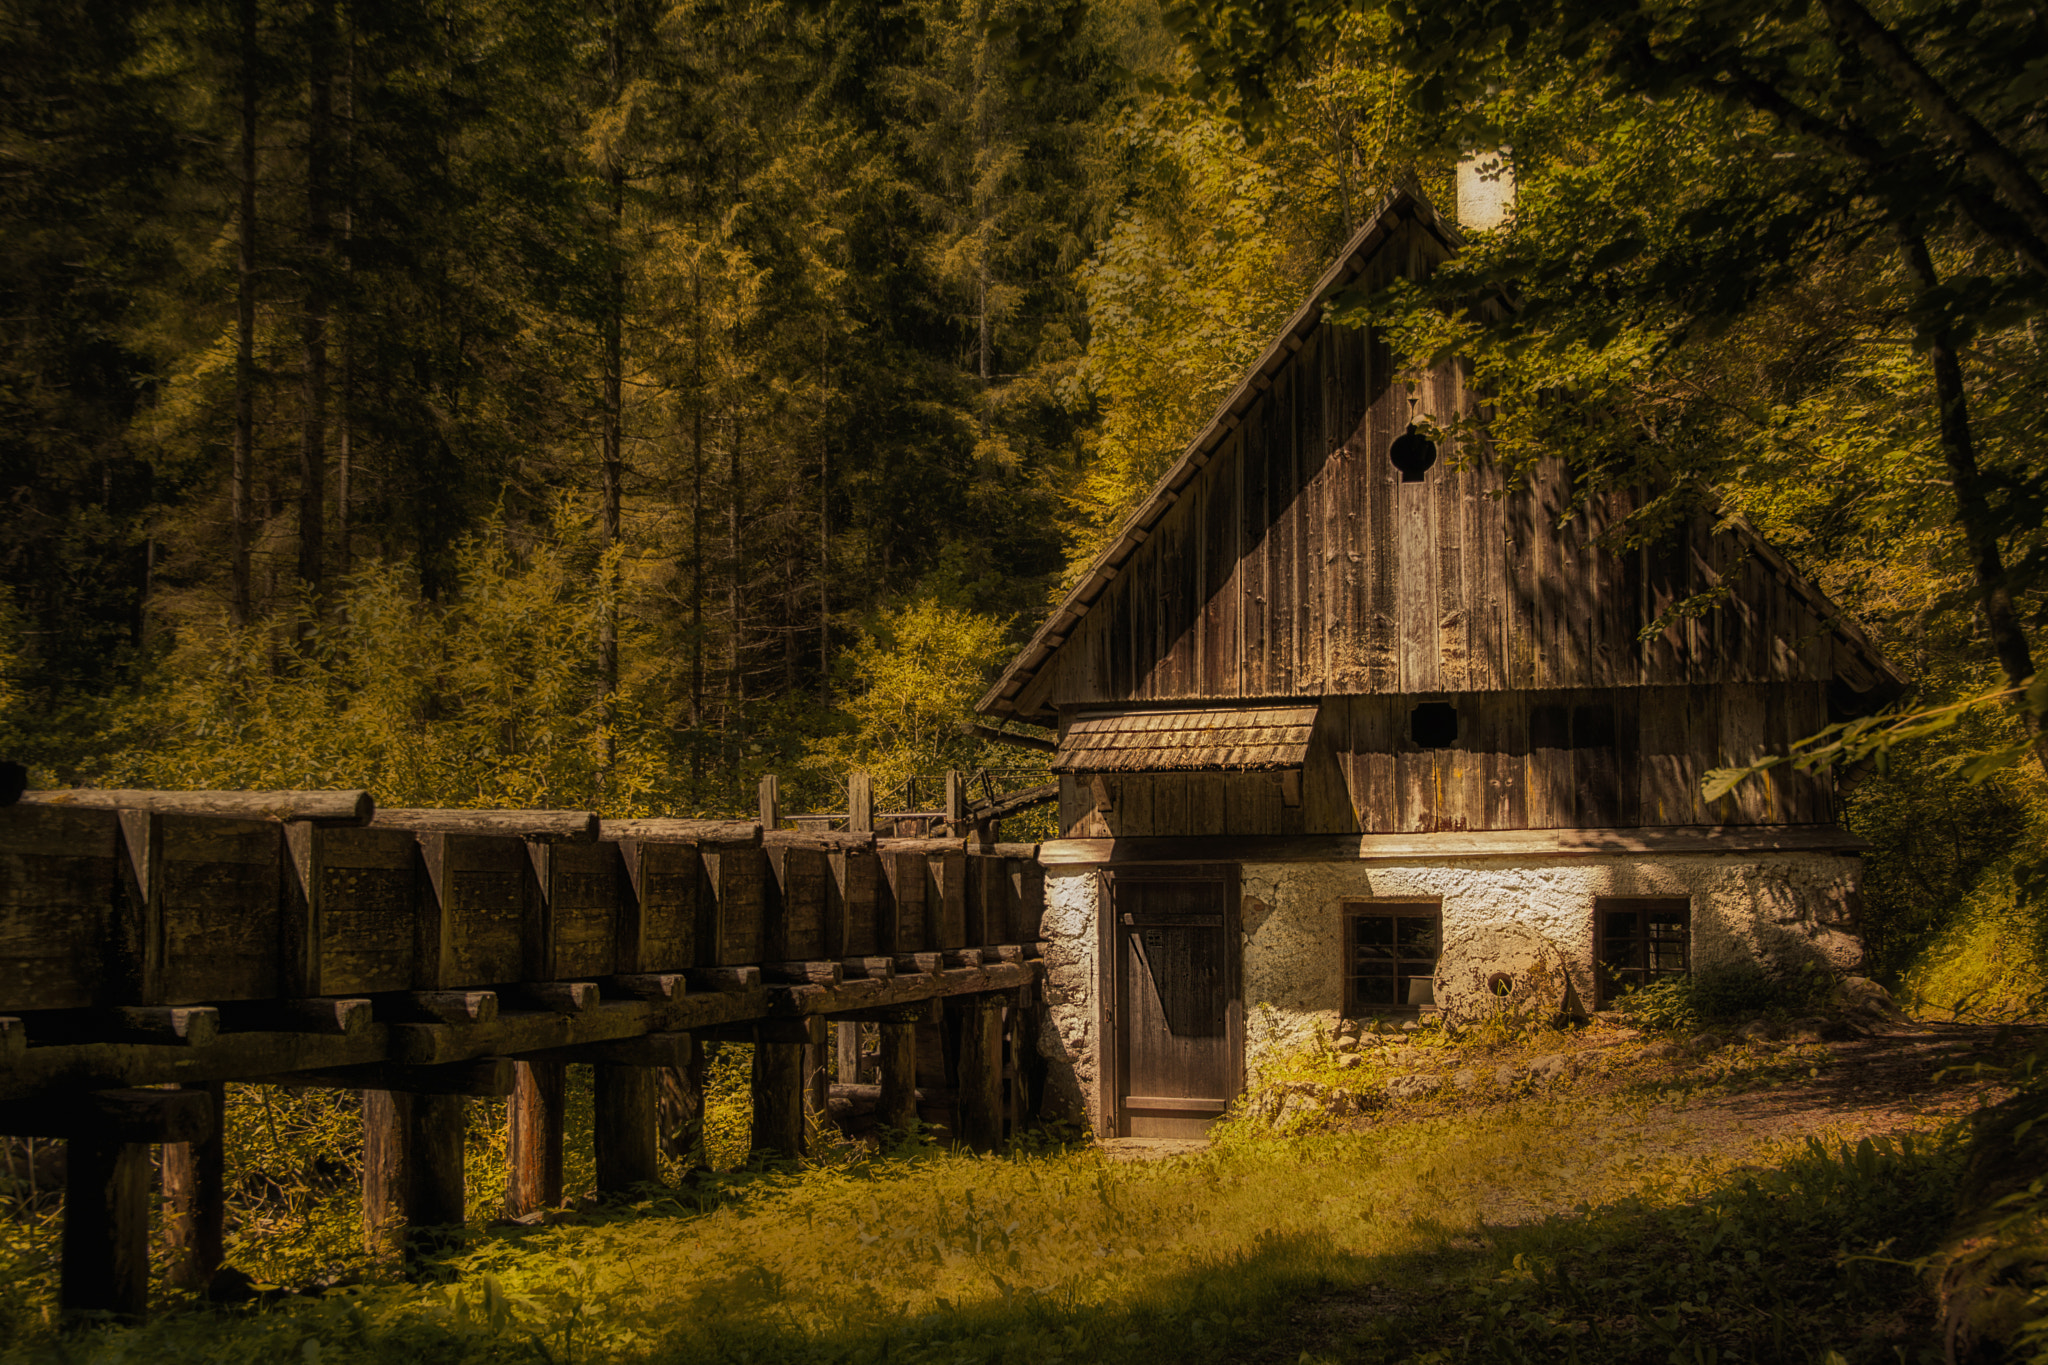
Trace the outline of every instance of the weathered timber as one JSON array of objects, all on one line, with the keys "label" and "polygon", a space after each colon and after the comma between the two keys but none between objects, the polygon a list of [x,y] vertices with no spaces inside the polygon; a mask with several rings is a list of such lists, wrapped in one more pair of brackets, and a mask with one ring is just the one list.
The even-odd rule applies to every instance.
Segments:
[{"label": "weathered timber", "polygon": [[586,811],[434,809],[430,808],[383,808],[376,811],[369,824],[374,828],[411,830],[415,833],[513,838],[540,843],[557,842],[590,843],[597,839],[599,821],[595,813]]},{"label": "weathered timber", "polygon": [[945,967],[945,954],[937,952],[916,952],[896,955],[892,960],[896,973],[905,976],[934,975]]},{"label": "weathered timber", "polygon": [[917,1017],[913,1014],[886,1018],[879,1025],[879,1122],[885,1127],[905,1131],[914,1129],[917,1118]]},{"label": "weathered timber", "polygon": [[624,839],[605,847],[616,847],[623,875],[616,934],[616,969],[621,974],[672,973],[693,965],[711,954],[716,941],[716,892],[710,883],[705,860],[696,841]]},{"label": "weathered timber", "polygon": [[900,954],[916,952],[927,948],[929,931],[928,906],[931,879],[925,854],[913,852],[879,854],[883,882],[879,889],[877,949]]},{"label": "weathered timber", "polygon": [[761,973],[763,981],[773,984],[813,984],[836,985],[845,979],[845,968],[840,961],[811,960],[761,964]]},{"label": "weathered timber", "polygon": [[790,1159],[804,1155],[806,1131],[805,1099],[807,1043],[762,1040],[755,1044],[752,1083],[753,1115],[751,1149]]},{"label": "weathered timber", "polygon": [[774,837],[764,844],[763,853],[769,875],[764,887],[763,955],[782,961],[820,958],[828,954],[827,912],[832,883],[828,854],[821,848],[798,846]]},{"label": "weathered timber", "polygon": [[564,1104],[567,1070],[562,1062],[525,1059],[517,1063],[508,1108],[506,1213],[515,1219],[545,1208],[560,1207],[563,1196]]},{"label": "weathered timber", "polygon": [[37,806],[0,807],[0,858],[6,866],[6,931],[0,934],[0,1007],[10,1011],[80,1007],[120,998],[138,965],[121,960],[137,946],[117,942],[115,908],[133,874],[118,812]]},{"label": "weathered timber", "polygon": [[964,1004],[959,1061],[959,1096],[962,1140],[977,1151],[992,1151],[1001,1146],[1004,1132],[1003,1093],[1004,1003],[999,995],[984,995],[971,998]]},{"label": "weathered timber", "polygon": [[1401,835],[1078,839],[1051,840],[1041,846],[1040,861],[1045,867],[1120,862],[1322,861],[1525,855],[1570,857],[1638,853],[1718,852],[1741,853],[1794,852],[1861,852],[1868,844],[1845,830],[1814,826],[1700,826],[1691,828],[1614,830],[1539,829],[1518,831],[1418,833]]},{"label": "weathered timber", "polygon": [[705,842],[736,845],[760,844],[763,828],[755,822],[650,817],[646,818],[600,820],[599,839],[606,841],[633,840],[651,842]]},{"label": "weathered timber", "polygon": [[0,1017],[0,1063],[8,1062],[24,1054],[27,1049],[27,1030],[22,1020],[15,1017]]},{"label": "weathered timber", "polygon": [[894,958],[886,956],[862,956],[843,959],[840,964],[844,978],[857,979],[879,978],[884,979],[892,978],[896,973]]},{"label": "weathered timber", "polygon": [[272,821],[196,816],[167,811],[123,812],[124,823],[140,817],[157,827],[147,873],[156,922],[148,930],[158,965],[152,996],[133,998],[135,1003],[176,1005],[276,997],[286,993],[280,971],[280,905],[283,893],[283,826]]},{"label": "weathered timber", "polygon": [[759,988],[762,981],[762,972],[759,966],[699,967],[684,973],[689,989],[703,992],[726,992],[751,991]]},{"label": "weathered timber", "polygon": [[567,1014],[580,1014],[598,1004],[601,998],[599,986],[594,982],[547,981],[510,984],[501,989],[512,1004]]},{"label": "weathered timber", "polygon": [[974,805],[965,813],[975,825],[982,825],[1006,818],[1033,807],[1058,800],[1060,795],[1060,787],[1058,783],[1037,786],[1006,794],[993,801]]},{"label": "weathered timber", "polygon": [[430,990],[484,986],[540,976],[543,936],[543,896],[539,868],[524,840],[513,836],[421,831],[417,836],[425,872],[415,919],[415,986]]},{"label": "weathered timber", "polygon": [[27,1102],[0,1104],[0,1133],[14,1136],[63,1138],[84,1137],[149,1144],[178,1143],[205,1139],[215,1131],[215,1116],[209,1096],[204,1090],[122,1089],[63,1093]]},{"label": "weathered timber", "polygon": [[878,841],[873,831],[793,830],[781,830],[765,833],[762,837],[763,847],[807,849],[826,852],[856,850],[873,851]]},{"label": "weathered timber", "polygon": [[856,770],[848,775],[848,822],[847,827],[850,832],[872,834],[874,830],[874,806],[871,775],[863,770]]},{"label": "weathered timber", "polygon": [[38,1044],[143,1043],[177,1047],[200,1048],[212,1046],[221,1035],[221,1013],[213,1006],[118,1006],[111,1009],[55,1012],[34,1017],[34,1031]]},{"label": "weathered timber", "polygon": [[191,1087],[192,1093],[204,1095],[212,1120],[208,1135],[164,1145],[162,1155],[165,1242],[170,1254],[169,1281],[176,1287],[195,1290],[205,1289],[224,1260],[225,1192],[225,1086],[219,1081]]},{"label": "weathered timber", "polygon": [[874,842],[878,854],[940,854],[948,852],[965,852],[969,843],[965,836],[951,837],[914,838],[910,837],[881,837]]},{"label": "weathered timber", "polygon": [[378,811],[372,796],[365,790],[317,791],[168,791],[79,788],[24,792],[22,804],[98,809],[127,809],[184,815],[284,821],[321,821],[360,825],[369,822]]},{"label": "weathered timber", "polygon": [[945,968],[978,968],[983,965],[983,951],[979,947],[949,950],[940,954]]},{"label": "weathered timber", "polygon": [[600,984],[605,990],[636,999],[661,1002],[673,1000],[686,993],[686,979],[682,971],[667,973],[622,974],[606,978]]},{"label": "weathered timber", "polygon": [[387,1014],[392,1022],[438,1022],[455,1024],[490,1023],[498,1017],[500,1002],[495,991],[411,992],[380,1004],[380,1011]]},{"label": "weathered timber", "polygon": [[232,1031],[283,1032],[297,1031],[344,1036],[360,1035],[372,1025],[375,1011],[373,1002],[367,998],[320,998],[235,1002],[218,1007],[221,1028]]},{"label": "weathered timber", "polygon": [[285,829],[284,900],[279,928],[280,991],[305,996],[365,994],[403,989],[414,983],[414,919],[422,859],[417,838],[411,830],[294,823]]},{"label": "weathered timber", "polygon": [[619,969],[622,921],[637,917],[634,889],[626,874],[619,843],[600,842],[592,844],[539,844],[531,846],[541,884],[541,912],[537,929],[539,942],[528,950],[529,974],[544,980],[611,974]]},{"label": "weathered timber", "polygon": [[685,1031],[670,1031],[530,1053],[522,1057],[522,1061],[589,1064],[603,1063],[646,1068],[686,1067],[694,1060],[696,1053],[696,1035]]},{"label": "weathered timber", "polygon": [[461,1224],[465,1219],[465,1156],[464,1129],[467,1101],[460,1096],[413,1094],[373,1090],[364,1091],[363,1225],[366,1251],[378,1257],[401,1255],[422,1229]]},{"label": "weathered timber", "polygon": [[983,849],[969,851],[985,852],[999,858],[1032,860],[1037,856],[1038,845],[1034,843],[1003,842],[990,845]]},{"label": "weathered timber", "polygon": [[779,797],[779,780],[776,774],[769,773],[763,775],[759,781],[757,791],[759,818],[764,836],[775,831],[780,827],[781,815]]},{"label": "weathered timber", "polygon": [[599,1062],[593,1069],[593,1137],[597,1188],[604,1193],[623,1192],[658,1179],[656,1139],[656,1072],[646,1067]]},{"label": "weathered timber", "polygon": [[698,921],[703,928],[697,952],[698,965],[734,966],[759,962],[764,955],[765,909],[769,871],[764,849],[758,844],[716,844],[699,844],[711,900],[710,910]]},{"label": "weathered timber", "polygon": [[379,1023],[358,1037],[287,1033],[226,1033],[207,1048],[102,1043],[31,1048],[0,1072],[0,1100],[27,1098],[62,1090],[240,1079],[386,1062],[426,1066],[493,1056],[513,1056],[664,1031],[705,1029],[767,1018],[795,1019],[907,1005],[951,995],[1013,988],[1035,978],[1038,963],[936,971],[937,955],[910,955],[897,963],[899,974],[893,978],[849,980],[835,986],[761,986],[757,974],[738,973],[732,990],[704,990],[671,1002],[605,1001],[579,1015],[521,1011],[477,1024]]},{"label": "weathered timber", "polygon": [[386,1091],[412,1095],[450,1095],[471,1098],[502,1098],[512,1093],[515,1080],[514,1062],[505,1057],[489,1057],[425,1066],[393,1063],[376,1063],[353,1067],[309,1071],[255,1078],[261,1083],[307,1088]]},{"label": "weathered timber", "polygon": [[66,1181],[60,1267],[60,1307],[67,1314],[106,1312],[128,1319],[141,1318],[147,1311],[149,1270],[148,1245],[151,1164],[148,1144],[99,1133],[71,1138],[66,1147]]}]

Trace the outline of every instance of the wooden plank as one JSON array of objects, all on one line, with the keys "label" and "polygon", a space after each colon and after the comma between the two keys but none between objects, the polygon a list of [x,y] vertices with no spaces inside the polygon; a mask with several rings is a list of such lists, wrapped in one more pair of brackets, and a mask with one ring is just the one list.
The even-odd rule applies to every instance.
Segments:
[{"label": "wooden plank", "polygon": [[124,974],[114,959],[114,910],[121,891],[124,857],[119,814],[109,810],[77,810],[45,805],[16,805],[0,809],[0,1011],[76,1008],[112,999],[122,992]]},{"label": "wooden plank", "polygon": [[1272,514],[1269,488],[1271,479],[1268,422],[1269,398],[1261,396],[1246,413],[1242,428],[1243,454],[1240,464],[1239,607],[1240,611],[1239,696],[1267,695],[1267,667],[1269,647],[1267,549]]},{"label": "wooden plank", "polygon": [[1689,698],[1684,687],[1657,686],[1643,689],[1638,702],[1638,755],[1637,762],[1639,823],[1661,827],[1693,823],[1696,780],[1688,722]]},{"label": "wooden plank", "polygon": [[893,951],[893,942],[886,944],[882,940],[880,919],[886,890],[881,858],[873,851],[852,851],[831,855],[830,867],[834,885],[832,902],[838,909],[840,951],[845,955],[858,956]]},{"label": "wooden plank", "polygon": [[1528,827],[1532,829],[1571,827],[1577,823],[1571,723],[1571,693],[1553,691],[1529,700],[1529,746],[1527,766]]},{"label": "wooden plank", "polygon": [[932,926],[935,947],[941,950],[955,949],[967,946],[967,871],[964,853],[947,852],[927,859],[936,889],[928,887],[928,909],[935,914]]},{"label": "wooden plank", "polygon": [[1618,724],[1612,689],[1579,689],[1572,694],[1570,722],[1571,770],[1574,791],[1573,822],[1583,829],[1621,828],[1621,784],[1616,743]]},{"label": "wooden plank", "polygon": [[1270,520],[1266,546],[1267,622],[1267,647],[1263,689],[1268,695],[1292,695],[1296,690],[1297,629],[1299,613],[1299,557],[1301,553],[1302,521],[1299,451],[1293,423],[1294,367],[1286,364],[1275,376],[1265,409],[1268,428]]},{"label": "wooden plank", "polygon": [[623,839],[617,843],[621,880],[617,957],[620,972],[674,972],[700,963],[700,946],[715,941],[715,900],[698,843]]},{"label": "wooden plank", "polygon": [[1692,805],[1692,823],[1696,825],[1714,825],[1728,822],[1735,808],[1732,796],[1711,804],[1705,801],[1701,786],[1705,773],[1711,768],[1725,766],[1721,750],[1721,719],[1718,685],[1699,684],[1685,688],[1690,756],[1689,788]]},{"label": "wooden plank", "polygon": [[202,817],[281,822],[298,821],[325,821],[362,825],[372,817],[376,804],[365,790],[303,791],[173,791],[77,788],[22,792],[19,801],[26,805],[46,805],[69,809],[132,810]]},{"label": "wooden plank", "polygon": [[1011,942],[1035,943],[1040,935],[1045,902],[1044,872],[1036,857],[1035,851],[1029,858],[1013,857],[1007,860],[1011,889]]},{"label": "wooden plank", "polygon": [[424,871],[416,923],[414,985],[419,989],[440,990],[521,980],[532,966],[530,946],[541,942],[541,898],[538,873],[524,840],[508,836],[426,833],[418,836]]},{"label": "wooden plank", "polygon": [[418,834],[519,839],[540,843],[574,842],[587,843],[597,839],[599,821],[593,812],[538,810],[502,810],[410,809],[380,808],[371,821],[371,827],[408,830]]},{"label": "wooden plank", "polygon": [[1362,454],[1363,488],[1367,499],[1368,597],[1365,636],[1367,692],[1384,693],[1400,690],[1405,684],[1401,664],[1402,520],[1400,516],[1399,476],[1389,460],[1394,438],[1405,430],[1405,392],[1396,386],[1394,356],[1376,334],[1369,344],[1371,404],[1365,423],[1368,443]]},{"label": "wooden plank", "polygon": [[[1718,689],[1721,761],[1715,766],[1742,767],[1760,760],[1767,753],[1768,684],[1745,682],[1724,684]],[[1769,823],[1773,818],[1773,804],[1769,783],[1753,779],[1739,785],[1731,795],[1734,808],[1730,820],[1745,824]]]},{"label": "wooden plank", "polygon": [[415,904],[421,872],[419,842],[411,831],[295,823],[285,829],[286,865],[281,943],[285,964],[280,987],[290,994],[307,996],[364,994],[406,989],[415,981]]},{"label": "wooden plank", "polygon": [[970,877],[980,915],[979,933],[969,933],[971,945],[1012,943],[1019,941],[1011,928],[1014,916],[1011,901],[1010,859],[998,856],[969,855]]},{"label": "wooden plank", "polygon": [[727,844],[760,843],[762,836],[761,826],[756,822],[658,818],[606,819],[599,823],[599,838],[605,841],[637,840],[647,842],[709,842]]},{"label": "wooden plank", "polygon": [[163,1001],[171,1003],[262,998],[279,994],[279,915],[282,893],[282,825],[273,822],[162,814],[159,872],[163,954]]},{"label": "wooden plank", "polygon": [[1399,698],[1379,696],[1355,696],[1349,699],[1352,755],[1348,768],[1348,782],[1363,831],[1374,833],[1392,833],[1402,830],[1397,761]]},{"label": "wooden plank", "polygon": [[1810,826],[1694,826],[1665,829],[1593,830],[1450,831],[1422,834],[1256,838],[1229,837],[1059,840],[1046,843],[1041,851],[1047,867],[1147,864],[1212,864],[1218,861],[1275,862],[1398,862],[1421,858],[1513,857],[1604,858],[1627,854],[1711,853],[1748,856],[1792,852],[1852,853],[1867,850],[1868,843],[1839,828]]},{"label": "wooden plank", "polygon": [[[1689,546],[1683,525],[1672,528],[1643,548],[1641,596],[1644,628],[1667,615],[1688,593]],[[1681,620],[1672,620],[1642,647],[1641,681],[1648,686],[1683,685],[1689,678],[1688,624]]]},{"label": "wooden plank", "polygon": [[904,1132],[913,1131],[917,1122],[917,1025],[915,1017],[885,1020],[879,1023],[879,1071],[880,1093],[877,1119],[880,1126]]},{"label": "wooden plank", "polygon": [[622,969],[619,965],[619,923],[622,911],[632,905],[631,886],[625,877],[617,841],[536,847],[535,852],[542,866],[543,940],[536,975],[546,979],[574,978],[607,975]]},{"label": "wooden plank", "polygon": [[764,956],[776,960],[811,959],[843,955],[827,949],[825,924],[828,895],[835,889],[828,855],[821,851],[770,844],[764,851],[770,875],[764,885],[765,903]]},{"label": "wooden plank", "polygon": [[881,950],[899,954],[921,951],[931,945],[932,936],[928,919],[928,887],[931,881],[926,854],[888,852],[881,855],[888,896],[883,903],[884,919],[879,933]]},{"label": "wooden plank", "polygon": [[[1438,678],[1432,686],[1458,693],[1470,689],[1471,601],[1465,578],[1465,521],[1467,508],[1473,500],[1471,473],[1459,467],[1456,442],[1448,436],[1440,443],[1438,464],[1426,474],[1424,487],[1429,488],[1432,547],[1433,633]],[[1454,366],[1446,364],[1434,367],[1424,379],[1429,413],[1447,425],[1458,413],[1458,396]]]},{"label": "wooden plank", "polygon": [[1238,439],[1233,437],[1210,463],[1202,481],[1204,491],[1203,596],[1201,689],[1207,695],[1226,698],[1240,695],[1237,659],[1239,602],[1234,590],[1240,533],[1238,496]]},{"label": "wooden plank", "polygon": [[699,846],[712,898],[711,932],[700,939],[699,956],[709,953],[714,960],[701,965],[732,966],[760,962],[765,954],[765,902],[769,873],[764,850],[757,846],[707,843]]}]

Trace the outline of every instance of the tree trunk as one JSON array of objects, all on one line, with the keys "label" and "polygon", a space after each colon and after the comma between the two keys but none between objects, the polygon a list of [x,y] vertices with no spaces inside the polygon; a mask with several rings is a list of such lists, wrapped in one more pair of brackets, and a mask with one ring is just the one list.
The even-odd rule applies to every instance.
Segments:
[{"label": "tree trunk", "polygon": [[[302,591],[317,595],[323,578],[326,451],[328,277],[331,246],[330,191],[335,15],[334,0],[317,0],[309,15],[306,222],[301,334],[303,361],[302,423],[300,448],[299,549],[297,572]],[[300,619],[297,631],[302,642],[310,631],[310,620]]]},{"label": "tree trunk", "polygon": [[[1924,326],[1939,412],[1939,438],[1955,494],[1957,520],[1968,548],[1980,604],[1991,642],[2009,687],[2021,688],[2035,673],[2029,643],[2015,607],[1977,461],[1969,420],[1966,388],[1956,347],[1946,319],[1937,314]],[[1923,238],[1913,232],[1901,231],[1902,256],[1923,299],[1928,299],[1941,283]],[[2036,757],[2048,771],[2048,730],[2021,697],[2019,702],[2024,722],[2033,733]]]},{"label": "tree trunk", "polygon": [[236,625],[245,626],[252,620],[250,545],[250,507],[253,457],[257,223],[256,216],[258,77],[257,0],[239,0],[240,128],[238,152],[239,179],[237,279],[237,344],[235,368],[235,425],[231,477],[231,552],[232,614]]},{"label": "tree trunk", "polygon": [[703,615],[705,588],[703,519],[704,515],[704,350],[701,266],[692,266],[692,290],[695,333],[693,337],[693,393],[691,447],[692,455],[690,652],[691,798],[693,805],[702,804],[705,661]]},{"label": "tree trunk", "polygon": [[[604,546],[607,557],[616,553],[621,533],[622,435],[622,344],[625,285],[622,236],[624,171],[616,146],[609,152],[606,170],[608,193],[610,264],[604,323],[602,443],[602,506]],[[614,701],[618,686],[618,574],[616,564],[607,559],[600,636],[600,670],[603,693],[599,710],[601,741],[599,784],[602,792],[616,760]],[[610,71],[614,101],[621,97],[623,86],[623,38],[616,4],[610,34]]]}]

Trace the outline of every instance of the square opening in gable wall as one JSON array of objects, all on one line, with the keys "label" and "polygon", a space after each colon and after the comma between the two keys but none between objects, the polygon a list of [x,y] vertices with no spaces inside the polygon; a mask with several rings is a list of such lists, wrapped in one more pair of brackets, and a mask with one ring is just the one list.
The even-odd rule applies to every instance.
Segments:
[{"label": "square opening in gable wall", "polygon": [[1452,704],[1443,702],[1426,702],[1416,706],[1410,714],[1410,737],[1419,748],[1431,750],[1450,748],[1456,744],[1459,731],[1457,710]]}]

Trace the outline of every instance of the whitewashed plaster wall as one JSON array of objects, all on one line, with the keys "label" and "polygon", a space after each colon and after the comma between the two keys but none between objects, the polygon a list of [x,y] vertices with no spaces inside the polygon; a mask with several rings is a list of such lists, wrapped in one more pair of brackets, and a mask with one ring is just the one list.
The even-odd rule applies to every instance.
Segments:
[{"label": "whitewashed plaster wall", "polygon": [[[1748,964],[1779,972],[1810,962],[1848,973],[1861,961],[1861,941],[1839,928],[1859,886],[1860,862],[1853,856],[1816,853],[1754,854],[1633,854],[1249,864],[1240,868],[1247,1068],[1255,1071],[1261,1054],[1304,1044],[1319,1023],[1327,1031],[1338,1019],[1343,1001],[1343,903],[1352,900],[1415,898],[1441,900],[1444,945],[1437,983],[1438,1003],[1455,1008],[1497,967],[1529,980],[1540,962],[1568,978],[1580,1004],[1594,1000],[1595,896],[1687,897],[1691,903],[1693,969],[1697,972]],[[1040,1046],[1050,1060],[1054,1093],[1071,1113],[1096,1119],[1099,876],[1094,868],[1048,868],[1044,921],[1047,1015]]]}]

